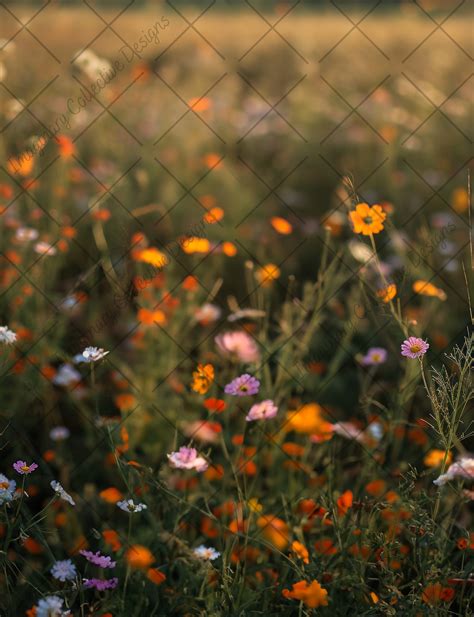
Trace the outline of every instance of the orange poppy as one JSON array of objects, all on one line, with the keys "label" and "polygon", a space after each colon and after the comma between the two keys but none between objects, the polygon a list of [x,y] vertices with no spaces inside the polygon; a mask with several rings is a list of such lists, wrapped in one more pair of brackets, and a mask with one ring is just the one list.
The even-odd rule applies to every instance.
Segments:
[{"label": "orange poppy", "polygon": [[307,607],[312,609],[328,605],[328,591],[322,587],[316,579],[309,583],[303,580],[292,585],[292,590],[284,589],[282,594],[285,598],[301,600]]},{"label": "orange poppy", "polygon": [[144,546],[136,544],[131,546],[125,553],[125,558],[130,567],[136,569],[141,569],[148,568],[155,560],[154,556],[148,548]]}]

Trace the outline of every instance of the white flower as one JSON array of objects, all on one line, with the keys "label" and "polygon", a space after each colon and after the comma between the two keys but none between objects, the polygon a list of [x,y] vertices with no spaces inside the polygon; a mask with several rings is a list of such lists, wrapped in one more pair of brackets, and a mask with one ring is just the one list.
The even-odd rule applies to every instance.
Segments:
[{"label": "white flower", "polygon": [[203,545],[201,545],[193,550],[194,554],[198,557],[202,559],[209,560],[211,561],[216,559],[220,556],[220,552],[216,551],[213,547],[206,547]]},{"label": "white flower", "polygon": [[53,480],[50,484],[51,487],[60,498],[74,506],[76,505],[73,499],[64,489],[61,484],[57,481]]},{"label": "white flower", "polygon": [[6,326],[0,326],[0,343],[4,343],[8,345],[12,344],[16,341],[17,335]]},{"label": "white flower", "polygon": [[117,501],[117,506],[124,511],[131,513],[139,512],[147,508],[146,504],[141,503],[135,504],[132,498],[127,500]]},{"label": "white flower", "polygon": [[70,436],[70,432],[68,428],[64,426],[57,426],[52,428],[49,434],[50,438],[54,441],[61,441],[66,439]]},{"label": "white flower", "polygon": [[78,383],[81,379],[81,375],[71,364],[67,363],[60,366],[52,381],[54,385],[67,387],[75,383]]},{"label": "white flower", "polygon": [[67,580],[73,580],[76,576],[77,573],[76,568],[70,559],[66,559],[68,560],[56,561],[52,566],[50,571],[54,578],[63,582]]},{"label": "white flower", "polygon": [[104,358],[109,352],[104,350],[103,348],[92,347],[86,347],[82,354],[77,361],[90,363],[91,362],[96,362]]},{"label": "white flower", "polygon": [[196,310],[195,315],[196,320],[204,325],[206,325],[218,320],[222,312],[220,307],[210,303],[206,303],[200,307]]},{"label": "white flower", "polygon": [[39,601],[36,607],[36,617],[63,617],[66,615],[70,615],[70,611],[63,611],[63,599],[58,596],[47,596]]},{"label": "white flower", "polygon": [[4,475],[0,473],[0,506],[4,504],[13,500],[16,487],[16,483],[14,480],[10,480]]},{"label": "white flower", "polygon": [[474,458],[469,458],[465,457],[460,459],[456,462],[450,465],[446,473],[439,476],[433,483],[438,486],[441,486],[445,484],[456,477],[469,479],[470,480],[474,480]]},{"label": "white flower", "polygon": [[39,234],[37,230],[33,228],[21,227],[16,230],[15,238],[21,242],[32,241],[37,239]]},{"label": "white flower", "polygon": [[57,249],[53,246],[50,244],[46,242],[41,241],[37,243],[36,243],[34,247],[35,252],[42,255],[48,255],[52,256],[56,254],[57,253]]}]

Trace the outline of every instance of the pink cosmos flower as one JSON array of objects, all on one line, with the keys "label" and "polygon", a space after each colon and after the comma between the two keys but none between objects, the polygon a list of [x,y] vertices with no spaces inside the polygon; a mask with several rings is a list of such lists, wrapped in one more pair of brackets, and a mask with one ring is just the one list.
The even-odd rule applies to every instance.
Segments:
[{"label": "pink cosmos flower", "polygon": [[419,358],[425,354],[429,348],[429,344],[421,338],[414,337],[410,337],[404,341],[401,346],[401,355],[413,359]]},{"label": "pink cosmos flower", "polygon": [[260,386],[260,381],[254,377],[248,374],[243,374],[233,380],[228,384],[224,388],[225,393],[234,396],[251,396],[257,394],[259,390]]},{"label": "pink cosmos flower", "polygon": [[463,478],[470,480],[474,480],[474,458],[469,458],[465,457],[450,465],[446,473],[441,475],[435,480],[433,481],[435,485],[440,486],[445,484],[456,477]]},{"label": "pink cosmos flower", "polygon": [[208,468],[208,464],[204,457],[199,456],[196,449],[183,446],[177,451],[167,455],[171,466],[178,469],[194,469],[198,472],[203,472]]},{"label": "pink cosmos flower", "polygon": [[31,473],[36,470],[39,466],[35,463],[31,463],[30,465],[27,465],[25,461],[19,460],[13,464],[13,467],[19,474],[23,475],[27,475]]},{"label": "pink cosmos flower", "polygon": [[219,439],[219,434],[222,430],[220,424],[203,420],[197,420],[184,425],[183,430],[184,434],[189,437],[206,443],[216,443]]},{"label": "pink cosmos flower", "polygon": [[240,361],[244,363],[253,363],[258,362],[260,355],[257,345],[250,335],[243,331],[230,331],[214,337],[216,344],[219,350],[223,355]]},{"label": "pink cosmos flower", "polygon": [[261,402],[254,404],[250,409],[246,417],[246,421],[266,420],[277,416],[278,408],[272,400],[265,400]]}]

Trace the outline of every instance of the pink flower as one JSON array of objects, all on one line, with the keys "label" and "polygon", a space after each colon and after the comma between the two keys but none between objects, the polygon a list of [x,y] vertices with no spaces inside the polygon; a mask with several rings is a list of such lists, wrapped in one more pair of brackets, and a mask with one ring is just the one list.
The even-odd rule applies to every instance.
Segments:
[{"label": "pink flower", "polygon": [[410,337],[404,341],[401,346],[401,354],[406,357],[413,359],[419,358],[425,354],[429,347],[429,344],[421,338],[414,337]]},{"label": "pink flower", "polygon": [[167,455],[171,466],[178,469],[194,469],[198,472],[203,472],[208,468],[208,464],[204,457],[198,455],[196,449],[183,446],[176,452]]},{"label": "pink flower", "polygon": [[31,463],[30,465],[27,465],[25,461],[19,460],[13,464],[13,468],[20,474],[23,475],[27,475],[31,473],[36,470],[39,466],[35,463]]},{"label": "pink flower", "polygon": [[183,431],[185,435],[196,440],[209,443],[216,443],[219,438],[219,433],[223,430],[220,424],[203,420],[196,420],[183,426]]},{"label": "pink flower", "polygon": [[216,336],[215,341],[220,352],[225,356],[233,358],[245,363],[253,363],[258,362],[260,355],[258,348],[254,340],[245,331],[230,331]]},{"label": "pink flower", "polygon": [[246,421],[265,420],[270,419],[276,416],[278,411],[277,407],[272,400],[264,400],[264,401],[254,404],[250,409],[246,417]]},{"label": "pink flower", "polygon": [[470,480],[474,480],[474,458],[469,458],[465,457],[450,465],[446,473],[441,475],[435,480],[433,481],[435,485],[440,486],[445,484],[456,477],[463,478]]}]

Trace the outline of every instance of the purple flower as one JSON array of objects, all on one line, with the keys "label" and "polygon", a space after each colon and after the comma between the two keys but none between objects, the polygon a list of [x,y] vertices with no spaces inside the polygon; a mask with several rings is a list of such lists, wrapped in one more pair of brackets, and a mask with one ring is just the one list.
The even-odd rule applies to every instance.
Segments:
[{"label": "purple flower", "polygon": [[188,448],[184,446],[177,451],[167,455],[171,466],[178,469],[194,469],[198,472],[204,472],[208,467],[208,463],[204,457],[198,455],[198,453],[195,448]]},{"label": "purple flower", "polygon": [[278,411],[277,407],[272,400],[265,400],[261,402],[254,404],[249,411],[246,417],[246,421],[265,420],[270,419],[276,416]]},{"label": "purple flower", "polygon": [[74,565],[70,559],[66,559],[68,560],[56,561],[51,568],[51,573],[54,578],[63,582],[75,579],[77,573]]},{"label": "purple flower", "polygon": [[386,361],[387,357],[387,351],[383,348],[374,347],[369,349],[364,357],[362,358],[361,363],[365,366],[372,366],[382,364]]},{"label": "purple flower", "polygon": [[410,337],[404,341],[401,346],[401,355],[409,358],[414,359],[418,358],[424,355],[429,348],[429,344],[421,338],[414,337]]},{"label": "purple flower", "polygon": [[94,588],[99,591],[103,591],[116,588],[118,584],[118,578],[115,577],[107,580],[95,578],[87,579],[83,579],[83,584],[84,588],[89,589]]},{"label": "purple flower", "polygon": [[35,463],[31,463],[30,465],[27,465],[25,461],[19,460],[13,464],[13,467],[19,474],[23,475],[27,475],[31,473],[36,470],[39,466]]},{"label": "purple flower", "polygon": [[87,559],[91,563],[101,568],[115,568],[116,562],[112,560],[110,556],[102,555],[99,550],[95,553],[85,550],[80,550],[79,553]]},{"label": "purple flower", "polygon": [[254,395],[258,393],[260,385],[260,382],[254,377],[248,374],[243,374],[233,380],[225,386],[225,393],[235,396],[239,396]]}]

